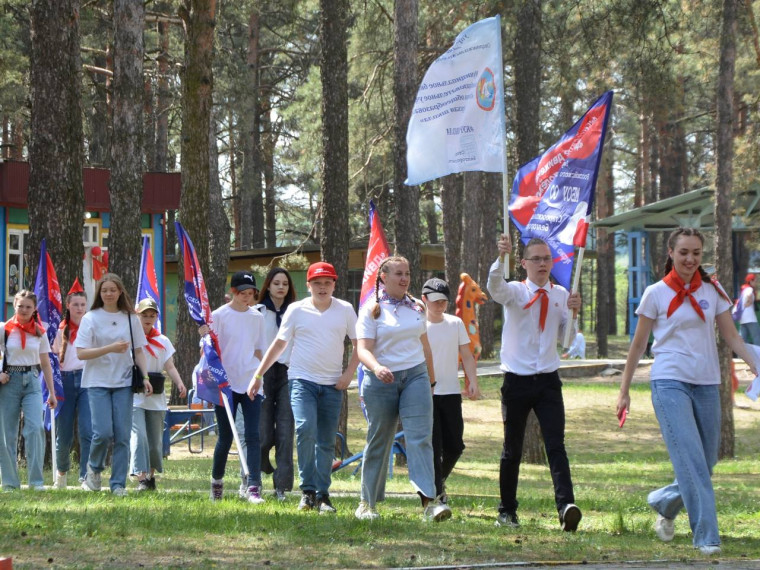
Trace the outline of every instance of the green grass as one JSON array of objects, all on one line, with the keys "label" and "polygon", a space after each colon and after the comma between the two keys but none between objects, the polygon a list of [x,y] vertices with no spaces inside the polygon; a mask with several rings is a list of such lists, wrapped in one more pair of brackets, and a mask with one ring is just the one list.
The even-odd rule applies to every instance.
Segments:
[{"label": "green grass", "polygon": [[[335,474],[332,490],[337,517],[298,512],[296,493],[283,504],[271,499],[257,507],[236,499],[238,463],[234,457],[229,463],[226,500],[214,505],[207,499],[212,451],[207,439],[204,455],[190,455],[181,443],[173,448],[156,494],[131,495],[120,499],[106,493],[20,491],[0,494],[0,556],[13,556],[15,568],[46,566],[83,568],[109,566],[211,567],[227,565],[285,567],[376,567],[454,565],[524,561],[569,561],[608,562],[639,560],[698,560],[702,558],[692,547],[686,516],[676,519],[676,539],[670,544],[659,543],[652,530],[654,515],[645,502],[648,491],[671,480],[672,472],[649,401],[648,385],[633,384],[632,413],[624,429],[618,429],[614,412],[617,385],[608,383],[566,382],[567,444],[578,503],[584,515],[578,532],[570,534],[559,531],[549,473],[545,466],[523,465],[519,490],[521,528],[514,530],[494,527],[498,493],[498,461],[503,441],[497,378],[483,379],[484,400],[464,403],[467,448],[448,484],[454,516],[443,524],[425,524],[403,468],[399,466],[387,486],[389,497],[380,507],[382,518],[375,522],[358,521],[352,516],[358,502],[359,477],[350,466]],[[737,458],[719,463],[714,477],[723,547],[720,560],[760,560],[760,508],[758,415],[760,404],[735,410]],[[351,406],[349,444],[351,451],[360,451],[367,428],[357,406]],[[737,394],[742,405],[750,401]],[[354,405],[356,392],[349,393]]]}]

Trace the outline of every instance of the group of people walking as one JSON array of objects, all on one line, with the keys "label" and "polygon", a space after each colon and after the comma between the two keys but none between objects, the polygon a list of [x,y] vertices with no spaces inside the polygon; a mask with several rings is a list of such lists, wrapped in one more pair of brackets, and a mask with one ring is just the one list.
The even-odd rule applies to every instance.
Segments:
[{"label": "group of people walking", "polygon": [[[260,293],[253,273],[242,271],[232,276],[230,301],[213,312],[211,327],[199,327],[199,334],[215,333],[232,391],[232,414],[242,412],[246,462],[240,496],[252,503],[263,503],[261,472],[272,473],[275,496],[282,501],[293,486],[293,439],[295,435],[301,498],[298,509],[335,513],[330,494],[334,446],[344,392],[361,366],[360,396],[368,424],[356,518],[370,521],[379,517],[390,456],[399,420],[403,426],[411,482],[426,520],[443,521],[451,516],[445,482],[464,450],[461,389],[457,372],[460,358],[468,385],[465,395],[475,400],[480,395],[475,364],[463,322],[446,313],[451,296],[447,282],[437,278],[426,281],[420,301],[409,294],[410,266],[404,257],[387,257],[377,271],[374,300],[356,312],[350,304],[333,296],[338,276],[332,264],[314,263],[307,270],[308,297],[297,301],[290,273],[279,267],[269,272]],[[655,532],[664,542],[674,538],[674,518],[686,508],[695,547],[705,554],[720,552],[720,542],[711,473],[717,461],[720,432],[719,371],[714,327],[756,375],[756,365],[732,321],[729,295],[701,267],[704,239],[696,229],[678,228],[669,238],[665,278],[646,289],[637,311],[638,322],[623,375],[616,410],[620,418],[629,411],[632,375],[653,334],[652,401],[675,474],[673,483],[651,492],[647,500],[656,513]],[[124,495],[128,472],[137,477],[139,490],[155,489],[155,473],[162,471],[161,442],[166,396],[154,393],[148,373],[165,371],[183,395],[185,389],[173,363],[171,342],[154,328],[158,311],[152,300],[140,302],[136,313],[119,277],[108,273],[98,284],[90,312],[82,291],[72,290],[66,301],[66,314],[53,348],[60,356],[67,407],[58,417],[58,470],[54,486],[65,487],[75,416],[78,420],[82,460],[78,473],[84,489],[99,490],[109,442],[114,445],[110,485],[113,494]],[[497,526],[519,527],[517,489],[528,413],[535,412],[543,435],[561,529],[575,532],[583,516],[575,498],[565,442],[565,415],[557,343],[581,306],[581,297],[549,281],[553,260],[548,244],[535,238],[527,243],[520,262],[528,277],[523,281],[504,280],[505,257],[513,250],[508,235],[502,235],[497,243],[500,256],[490,269],[487,289],[504,310],[501,351],[504,440],[500,464]],[[15,454],[19,413],[23,410],[30,488],[42,487],[42,402],[38,377],[40,369],[49,388],[49,407],[56,407],[47,337],[37,323],[35,295],[23,290],[14,299],[15,316],[4,325],[4,363],[0,378],[0,472],[4,489],[19,488]],[[215,406],[218,434],[212,465],[211,498],[222,499],[226,465],[234,434],[224,406]],[[132,395],[131,370],[133,361],[144,374],[144,394]],[[352,354],[344,358],[348,337]],[[271,447],[275,447],[275,466],[271,466]]]}]

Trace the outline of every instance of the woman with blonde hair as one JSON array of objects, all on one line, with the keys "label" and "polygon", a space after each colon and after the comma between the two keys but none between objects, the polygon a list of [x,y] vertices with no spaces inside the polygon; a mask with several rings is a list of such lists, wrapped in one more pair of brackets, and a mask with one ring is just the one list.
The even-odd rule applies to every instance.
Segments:
[{"label": "woman with blonde hair", "polygon": [[14,316],[3,324],[4,331],[2,347],[3,357],[3,367],[0,373],[0,443],[0,477],[4,491],[18,489],[20,485],[16,456],[20,414],[23,409],[25,419],[23,433],[27,458],[29,488],[43,490],[43,465],[45,444],[42,421],[43,407],[41,388],[38,378],[41,368],[49,393],[48,404],[52,410],[57,404],[53,383],[52,369],[49,358],[50,346],[47,336],[37,318],[37,296],[29,290],[21,290],[14,297]]},{"label": "woman with blonde hair", "polygon": [[142,372],[145,395],[150,395],[152,390],[147,371],[146,359],[142,349],[147,343],[143,328],[134,310],[134,305],[120,278],[112,273],[107,273],[98,281],[91,310],[82,318],[74,345],[79,359],[85,362],[82,377],[82,387],[87,389],[90,404],[92,425],[92,438],[86,476],[81,488],[88,491],[101,491],[101,475],[110,443],[113,442],[112,470],[109,485],[113,495],[126,496],[126,481],[129,468],[129,458],[133,403],[132,378],[132,348],[135,362]]}]

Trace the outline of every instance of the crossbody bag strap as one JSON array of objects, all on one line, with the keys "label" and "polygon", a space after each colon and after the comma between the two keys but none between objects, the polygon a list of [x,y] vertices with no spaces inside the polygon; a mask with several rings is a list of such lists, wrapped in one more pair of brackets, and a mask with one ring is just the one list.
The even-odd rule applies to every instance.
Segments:
[{"label": "crossbody bag strap", "polygon": [[133,364],[136,364],[134,345],[131,322],[131,314],[127,313],[128,322],[129,326],[130,333],[131,347],[131,352],[133,360]]}]

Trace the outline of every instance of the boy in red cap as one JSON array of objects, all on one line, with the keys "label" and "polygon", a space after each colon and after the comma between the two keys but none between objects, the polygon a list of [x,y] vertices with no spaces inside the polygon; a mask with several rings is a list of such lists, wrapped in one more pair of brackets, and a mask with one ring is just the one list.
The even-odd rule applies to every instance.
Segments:
[{"label": "boy in red cap", "polygon": [[[351,304],[333,297],[337,275],[333,266],[323,261],[311,265],[307,272],[307,283],[311,296],[290,304],[285,312],[276,338],[267,351],[248,388],[249,395],[255,395],[261,385],[264,374],[292,341],[292,350],[288,372],[291,403],[295,424],[298,465],[302,496],[298,509],[306,511],[317,507],[319,514],[332,513],[336,511],[329,498],[335,436],[338,426],[344,391],[349,385],[358,365],[355,328],[357,317]],[[350,337],[354,348],[347,368],[342,370],[345,336]]]}]

